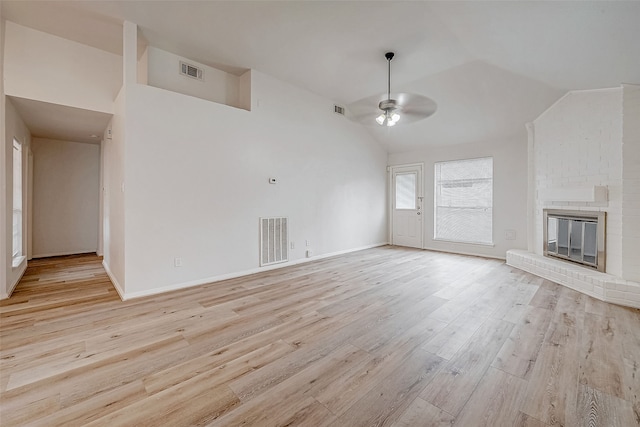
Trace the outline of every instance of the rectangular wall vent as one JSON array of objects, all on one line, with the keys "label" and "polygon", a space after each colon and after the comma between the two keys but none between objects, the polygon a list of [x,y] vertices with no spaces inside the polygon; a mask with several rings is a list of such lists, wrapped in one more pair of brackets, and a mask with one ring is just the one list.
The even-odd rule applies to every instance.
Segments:
[{"label": "rectangular wall vent", "polygon": [[180,61],[180,74],[185,75],[185,76],[199,80],[203,81],[203,70],[200,68],[190,64]]},{"label": "rectangular wall vent", "polygon": [[338,114],[344,115],[345,113],[345,108],[341,106],[337,105],[334,105],[334,112]]},{"label": "rectangular wall vent", "polygon": [[280,263],[288,261],[288,222],[286,217],[274,217],[270,218],[260,218],[260,265],[263,266]]}]

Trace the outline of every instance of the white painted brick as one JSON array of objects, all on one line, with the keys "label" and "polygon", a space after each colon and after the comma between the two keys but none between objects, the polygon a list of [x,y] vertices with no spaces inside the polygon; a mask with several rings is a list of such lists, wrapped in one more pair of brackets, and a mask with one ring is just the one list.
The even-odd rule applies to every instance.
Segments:
[{"label": "white painted brick", "polygon": [[580,281],[579,284],[580,288],[585,291],[593,292],[594,288],[594,286],[593,284],[582,281]]},{"label": "white painted brick", "polygon": [[[639,139],[635,139],[634,143],[626,142],[623,143],[623,154],[624,152],[623,160],[626,165],[629,165],[631,170],[634,170],[633,165],[638,165],[640,162],[640,149],[636,148],[640,145]],[[623,177],[627,171],[623,171]]]},{"label": "white painted brick", "polygon": [[636,193],[630,192],[626,192],[621,196],[623,199],[623,203],[625,203],[629,201],[635,202],[636,201],[640,201],[640,192]]},{"label": "white painted brick", "polygon": [[623,208],[623,220],[628,216],[640,216],[640,208],[626,208],[624,205]]},{"label": "white painted brick", "polygon": [[625,238],[640,238],[640,227],[636,227],[635,225],[630,225],[626,226],[623,226],[623,234]]},{"label": "white painted brick", "polygon": [[[623,257],[635,258],[640,260],[640,238],[629,236],[625,234],[623,237],[623,250],[625,251],[625,255]],[[635,229],[637,227],[629,226],[630,231]]]},{"label": "white painted brick", "polygon": [[617,304],[623,305],[635,308],[640,308],[640,301],[622,300],[614,299],[612,298],[610,302]]},{"label": "white painted brick", "polygon": [[615,290],[611,290],[607,289],[606,292],[605,296],[607,297],[623,299],[623,300],[627,298],[627,296],[625,292],[623,292]]},{"label": "white painted brick", "polygon": [[636,194],[640,192],[640,179],[624,179],[623,182],[623,194]]},{"label": "white painted brick", "polygon": [[626,292],[625,295],[624,300],[640,303],[640,294],[638,294]]},{"label": "white painted brick", "polygon": [[640,295],[640,285],[636,282],[629,282],[627,283],[625,292],[636,294]]},{"label": "white painted brick", "polygon": [[620,291],[625,292],[628,290],[628,286],[624,283],[619,282],[617,283],[611,283],[610,286],[611,287],[616,290]]},{"label": "white painted brick", "polygon": [[[635,215],[631,212],[636,211],[636,212],[640,211],[640,200],[634,201],[636,200],[630,200],[625,197],[623,197],[623,202],[622,206],[625,219],[630,219],[627,217],[634,217],[632,216],[640,217],[640,215]],[[634,222],[635,222],[635,219],[630,220]]]}]

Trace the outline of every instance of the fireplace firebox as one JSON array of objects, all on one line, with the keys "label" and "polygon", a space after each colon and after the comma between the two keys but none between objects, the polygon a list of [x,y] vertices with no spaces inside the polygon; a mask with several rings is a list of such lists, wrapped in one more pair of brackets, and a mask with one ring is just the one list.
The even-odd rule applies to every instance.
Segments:
[{"label": "fireplace firebox", "polygon": [[577,211],[573,210],[543,209],[543,256],[549,256],[576,263],[605,272],[605,234],[606,212]]}]

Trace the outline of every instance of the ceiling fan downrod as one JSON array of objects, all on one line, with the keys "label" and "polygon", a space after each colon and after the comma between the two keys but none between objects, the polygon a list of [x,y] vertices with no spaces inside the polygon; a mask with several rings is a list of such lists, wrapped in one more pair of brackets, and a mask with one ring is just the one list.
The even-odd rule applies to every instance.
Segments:
[{"label": "ceiling fan downrod", "polygon": [[394,56],[394,52],[387,52],[385,55],[386,60],[387,58],[388,64],[388,98],[386,99],[390,100],[390,63]]},{"label": "ceiling fan downrod", "polygon": [[397,104],[396,101],[390,98],[390,63],[394,56],[394,52],[388,52],[384,55],[388,63],[388,95],[387,99],[380,102],[379,105],[379,109],[383,111],[376,119],[377,123],[383,126],[393,126],[400,120],[400,115],[396,112],[397,108]]}]

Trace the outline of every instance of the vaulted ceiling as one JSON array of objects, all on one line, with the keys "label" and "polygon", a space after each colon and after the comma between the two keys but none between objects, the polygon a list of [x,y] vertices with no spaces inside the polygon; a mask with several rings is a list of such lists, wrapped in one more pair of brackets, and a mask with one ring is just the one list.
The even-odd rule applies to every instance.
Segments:
[{"label": "vaulted ceiling", "polygon": [[255,1],[103,1],[45,2],[4,0],[2,5],[4,19],[117,53],[122,49],[122,20],[138,23],[141,34],[150,44],[203,63],[237,73],[247,69],[255,69],[321,95],[347,107],[361,99],[386,92],[387,69],[384,53],[390,50],[396,53],[392,66],[392,91],[419,93],[438,102],[438,112],[428,119],[391,128],[378,127],[374,122],[365,128],[391,152],[405,151],[427,146],[479,142],[510,138],[524,133],[524,124],[532,120],[568,90],[614,87],[624,83],[640,83],[640,2],[552,2],[530,1],[491,2],[371,1]]}]

